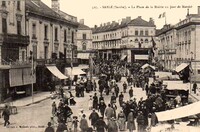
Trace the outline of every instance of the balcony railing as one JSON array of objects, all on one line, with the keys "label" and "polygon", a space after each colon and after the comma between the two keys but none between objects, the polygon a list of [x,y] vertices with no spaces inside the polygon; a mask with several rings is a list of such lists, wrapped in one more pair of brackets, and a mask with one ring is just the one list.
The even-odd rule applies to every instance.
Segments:
[{"label": "balcony railing", "polygon": [[6,61],[3,59],[2,58],[0,65],[0,67],[14,68],[19,67],[31,67],[31,63],[28,59],[28,61],[15,61],[9,60],[11,61]]},{"label": "balcony railing", "polygon": [[[69,63],[67,64],[71,63],[71,58],[68,58],[64,59],[37,59],[37,64],[39,65],[52,64],[65,63]],[[78,59],[77,58],[73,58],[73,63],[78,63]]]}]

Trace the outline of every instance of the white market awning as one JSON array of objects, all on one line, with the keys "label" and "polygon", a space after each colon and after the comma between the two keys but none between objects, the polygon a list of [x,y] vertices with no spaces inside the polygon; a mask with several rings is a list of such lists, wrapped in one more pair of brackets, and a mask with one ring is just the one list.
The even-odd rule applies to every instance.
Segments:
[{"label": "white market awning", "polygon": [[71,76],[78,75],[87,74],[83,71],[82,70],[80,67],[72,67],[74,68],[69,67],[67,68],[65,68],[65,74],[69,76],[73,75]]},{"label": "white market awning", "polygon": [[81,69],[88,69],[89,67],[89,65],[88,65],[81,64],[77,66]]},{"label": "white market awning", "polygon": [[158,121],[166,121],[170,120],[177,119],[190,116],[193,115],[199,114],[200,112],[199,110],[200,106],[200,101],[184,106],[170,110],[159,112],[157,112],[155,113],[158,119]]},{"label": "white market awning", "polygon": [[166,89],[171,90],[182,90],[186,91],[189,90],[189,86],[190,88],[189,83],[183,83],[183,81],[163,81],[163,84],[167,85]]},{"label": "white market awning", "polygon": [[135,55],[135,59],[138,60],[148,60],[149,59],[148,55]]},{"label": "white market awning", "polygon": [[128,55],[123,55],[121,58],[121,60],[124,60],[127,56]]},{"label": "white market awning", "polygon": [[175,71],[178,72],[179,72],[186,68],[189,64],[185,63],[181,63],[180,65],[176,67]]},{"label": "white market awning", "polygon": [[147,64],[145,64],[140,68],[144,69],[148,67],[150,67],[155,70],[157,68],[154,66],[150,65],[146,63]]},{"label": "white market awning", "polygon": [[49,71],[55,76],[60,79],[67,79],[68,77],[63,74],[58,70],[56,66],[46,66]]},{"label": "white market awning", "polygon": [[158,71],[160,72],[155,72],[155,76],[159,79],[167,79],[171,78],[172,74],[172,72],[162,72]]},{"label": "white market awning", "polygon": [[90,53],[78,53],[77,58],[82,59],[89,59],[89,57]]}]

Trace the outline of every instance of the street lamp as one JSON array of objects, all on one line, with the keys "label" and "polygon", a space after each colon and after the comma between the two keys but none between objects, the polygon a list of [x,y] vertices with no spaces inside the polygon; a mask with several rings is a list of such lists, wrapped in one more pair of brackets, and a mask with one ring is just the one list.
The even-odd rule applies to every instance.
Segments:
[{"label": "street lamp", "polygon": [[72,88],[72,77],[73,63],[73,44],[71,42],[70,46],[71,50],[71,59],[70,64],[71,68],[71,72],[70,75],[71,73],[70,78],[70,91]]},{"label": "street lamp", "polygon": [[[189,69],[191,69],[192,67],[193,54],[193,52],[190,52],[190,58]],[[190,74],[189,72],[190,77],[190,94],[192,90],[191,89],[192,89],[192,85],[191,76],[192,78],[191,74],[192,74],[190,70],[189,70]]]},{"label": "street lamp", "polygon": [[33,57],[33,53],[34,52],[30,51],[30,55],[31,59],[30,57],[31,61],[31,89],[32,99],[32,103],[34,103],[33,90],[34,92],[33,87],[34,71],[34,66]]}]

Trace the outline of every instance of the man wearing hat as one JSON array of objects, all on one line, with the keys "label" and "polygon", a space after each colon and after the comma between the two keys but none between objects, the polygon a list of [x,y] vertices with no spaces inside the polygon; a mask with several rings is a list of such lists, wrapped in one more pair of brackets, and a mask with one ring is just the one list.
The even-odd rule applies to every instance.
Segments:
[{"label": "man wearing hat", "polygon": [[121,107],[122,107],[124,96],[122,92],[121,93],[119,96],[119,103]]},{"label": "man wearing hat", "polygon": [[5,109],[3,110],[2,115],[4,118],[4,126],[6,126],[10,124],[9,120],[10,114],[10,113],[9,109],[7,105],[5,105]]},{"label": "man wearing hat", "polygon": [[87,132],[88,128],[89,128],[88,123],[86,119],[86,115],[84,113],[80,121],[80,126],[81,132]]},{"label": "man wearing hat", "polygon": [[144,132],[145,128],[145,118],[141,110],[140,112],[139,110],[137,120],[138,127],[136,128],[138,128],[138,132]]},{"label": "man wearing hat", "polygon": [[93,97],[93,108],[97,109],[98,105],[98,100],[97,93],[95,93]]},{"label": "man wearing hat", "polygon": [[115,116],[114,115],[114,109],[112,108],[110,104],[108,104],[108,106],[105,111],[105,114],[108,120],[112,118],[111,117]]},{"label": "man wearing hat", "polygon": [[103,117],[100,117],[97,121],[95,125],[96,127],[96,131],[99,132],[105,132],[105,129],[107,129],[107,126],[104,120],[103,121]]},{"label": "man wearing hat", "polygon": [[93,110],[89,117],[89,120],[91,120],[91,124],[93,127],[94,128],[95,128],[95,124],[98,119],[99,119],[99,115],[98,114],[95,110],[94,108]]},{"label": "man wearing hat", "polygon": [[104,101],[102,99],[99,104],[98,110],[100,111],[102,117],[104,117],[104,113],[106,108],[106,105]]}]

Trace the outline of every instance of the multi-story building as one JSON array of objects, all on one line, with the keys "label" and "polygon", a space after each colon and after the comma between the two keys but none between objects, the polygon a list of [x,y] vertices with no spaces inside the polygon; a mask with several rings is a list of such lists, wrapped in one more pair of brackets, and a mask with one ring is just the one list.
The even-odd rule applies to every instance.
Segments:
[{"label": "multi-story building", "polygon": [[121,58],[121,59],[125,59],[127,56],[127,61],[129,62],[142,61],[149,61],[150,57],[149,52],[152,47],[152,38],[155,34],[155,28],[154,22],[152,18],[148,21],[143,20],[140,15],[138,18],[131,20],[130,16],[123,19],[122,19],[121,23],[120,23],[113,21],[112,23],[108,22],[107,24],[102,25],[102,23],[99,27],[95,27],[93,31],[93,48],[99,51],[99,54],[101,58],[108,59],[114,57],[112,56],[117,56]]},{"label": "multi-story building", "polygon": [[174,26],[168,25],[164,25],[164,26],[156,35],[158,36],[159,42],[157,43],[158,45],[158,53],[159,57],[158,59],[160,64],[166,69],[175,69],[177,65],[176,60],[176,45],[177,41],[176,36],[176,31]]},{"label": "multi-story building", "polygon": [[[196,77],[195,79],[199,80],[197,76],[200,76],[200,51],[197,49],[200,49],[199,45],[200,41],[198,38],[200,34],[200,7],[198,7],[198,13],[196,14],[189,14],[189,10],[185,19],[179,22],[172,27],[165,31],[160,33],[157,35],[160,40],[160,47],[164,47],[159,50],[160,55],[165,56],[164,63],[162,64],[165,64],[166,68],[173,69],[180,64],[185,62],[186,63],[191,64],[193,71],[193,72],[192,76]],[[169,50],[169,54],[168,51],[167,50]],[[168,62],[172,61],[171,62],[171,63]]]},{"label": "multi-story building", "polygon": [[92,47],[92,29],[84,24],[84,19],[81,19],[79,23],[79,25],[77,33],[77,50],[78,54],[77,57],[78,58],[80,63],[86,64],[90,63],[88,62],[89,60],[89,56],[92,55],[93,52]]},{"label": "multi-story building", "polygon": [[[45,72],[45,65],[49,63],[55,64],[62,73],[67,65],[70,66],[72,55],[75,59],[77,55],[76,37],[78,25],[77,18],[67,14],[59,10],[59,4],[58,0],[52,0],[52,9],[39,0],[26,0],[26,31],[30,38],[30,44],[28,47],[28,51],[31,51],[37,63],[36,73],[37,77],[37,84],[38,88],[44,88],[44,82],[52,81],[47,72]],[[27,52],[28,56],[30,56],[30,52]]]},{"label": "multi-story building", "polygon": [[34,81],[31,76],[31,65],[27,59],[27,47],[29,44],[29,38],[26,34],[25,27],[25,1],[12,1],[0,0],[0,55],[0,101],[10,97],[14,97],[14,95],[19,94],[30,94],[31,89],[31,85],[30,84]]}]

